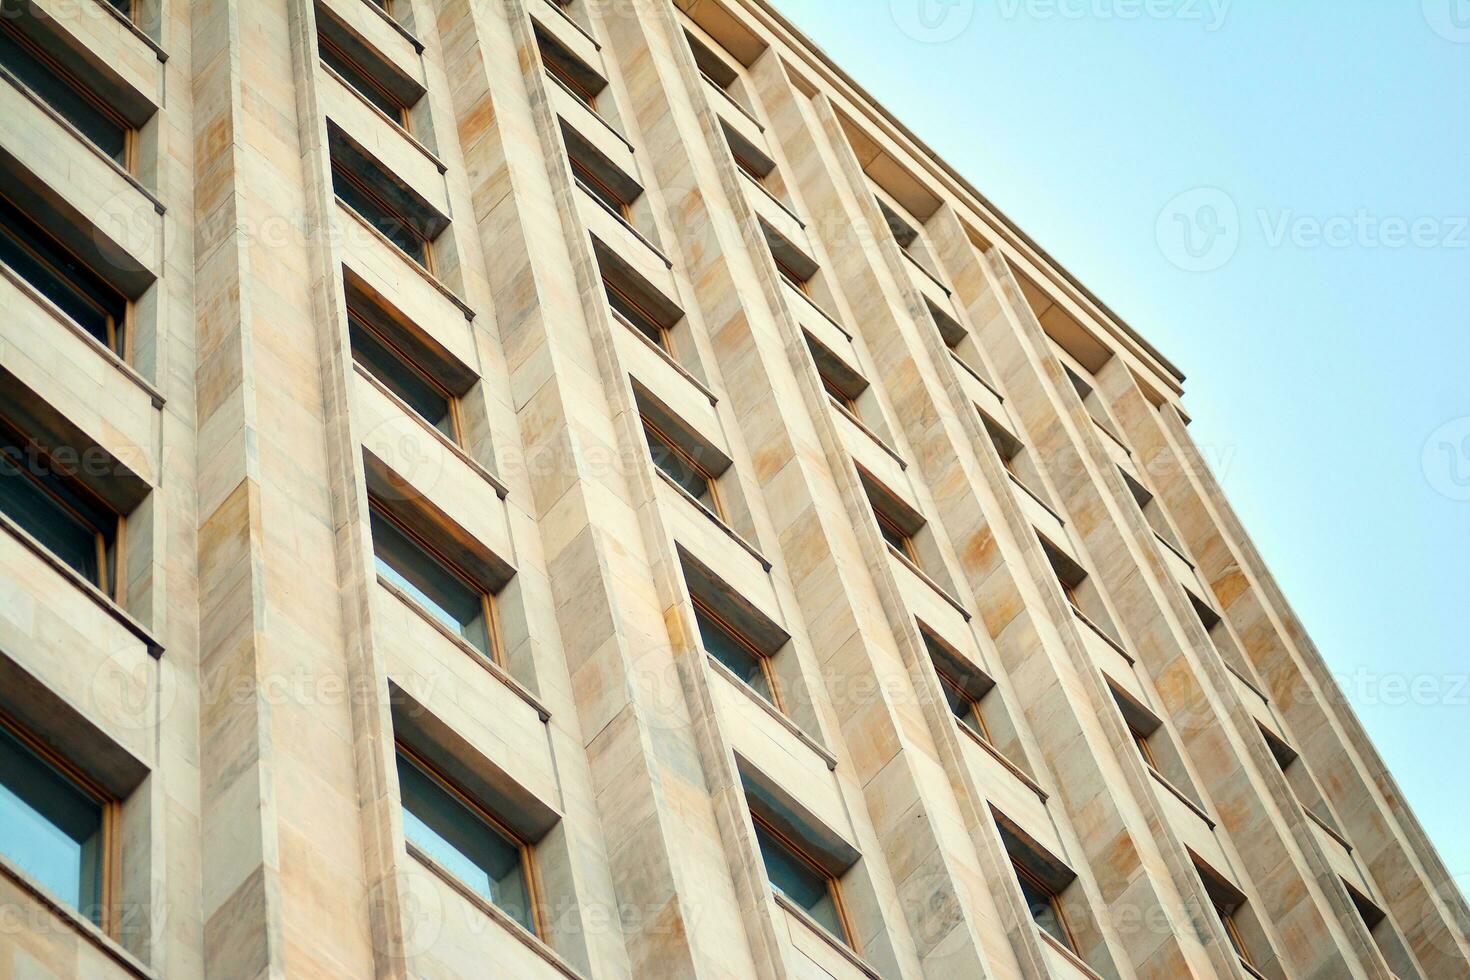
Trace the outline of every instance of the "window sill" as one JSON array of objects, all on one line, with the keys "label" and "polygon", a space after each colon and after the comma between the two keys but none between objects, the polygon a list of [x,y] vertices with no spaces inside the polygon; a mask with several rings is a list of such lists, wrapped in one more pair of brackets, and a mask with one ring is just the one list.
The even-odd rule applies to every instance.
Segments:
[{"label": "window sill", "polygon": [[1162,545],[1174,554],[1192,570],[1196,569],[1194,562],[1189,559],[1181,550],[1161,534],[1157,529],[1153,530],[1154,535]]},{"label": "window sill", "polygon": [[411,44],[416,54],[422,55],[424,48],[423,43],[394,18],[389,12],[370,0],[363,0],[364,4],[375,14],[387,23],[394,31]]},{"label": "window sill", "polygon": [[579,94],[549,70],[545,70],[542,74],[546,77],[584,109],[632,153],[636,155],[636,149],[628,138],[590,104],[585,97]]},{"label": "window sill", "polygon": [[854,339],[852,334],[828,312],[819,305],[811,296],[792,285],[782,277],[782,283],[788,291],[798,296],[806,304],[837,330],[851,343]]},{"label": "window sill", "polygon": [[1058,514],[1052,506],[1035,491],[1033,490],[1007,469],[1007,474],[1011,482],[1033,500],[1061,524],[1066,525],[1066,520]]},{"label": "window sill", "polygon": [[723,100],[729,104],[763,134],[765,133],[765,126],[755,117],[753,113],[738,101],[733,95],[710,76],[700,71],[701,78],[721,96]]},{"label": "window sill", "polygon": [[615,221],[661,261],[666,268],[673,269],[673,263],[658,246],[649,239],[622,214],[608,205],[584,186],[581,181],[574,176],[572,181],[580,191],[597,207],[615,219]]},{"label": "window sill", "polygon": [[509,490],[497,477],[439,430],[432,425],[361,365],[354,361],[353,366],[356,373],[402,411],[452,454],[492,487],[499,499],[503,500],[507,498]]},{"label": "window sill", "polygon": [[124,359],[77,324],[49,299],[39,292],[28,282],[0,261],[0,273],[69,331],[94,350],[148,396],[154,409],[162,409],[166,403],[165,396]]},{"label": "window sill", "polygon": [[[148,200],[156,214],[161,216],[166,213],[166,206],[126,168],[105,152],[44,100],[16,77],[6,68],[0,65],[0,73],[18,92],[47,116],[74,136],[84,148],[96,157]],[[110,4],[103,2],[102,7],[110,9]]]},{"label": "window sill", "polygon": [[715,393],[678,362],[671,353],[660,346],[616,312],[609,308],[613,319],[625,327],[640,341],[648,347],[682,377],[694,387],[714,406],[719,402]]},{"label": "window sill", "polygon": [[769,572],[772,566],[770,561],[763,556],[756,548],[697,499],[656,466],[653,466],[655,474],[677,493],[687,501],[761,565],[764,572]]},{"label": "window sill", "polygon": [[860,956],[855,950],[813,919],[809,914],[772,887],[770,891],[779,907],[797,919],[854,967],[871,980],[882,980],[881,975]]},{"label": "window sill", "polygon": [[601,51],[601,45],[593,35],[584,27],[574,19],[554,0],[546,0],[547,4],[554,10],[556,14],[591,42],[596,50]]},{"label": "window sill", "polygon": [[891,555],[898,560],[949,605],[957,611],[968,623],[972,619],[971,615],[964,607],[959,600],[935,580],[907,555],[891,544],[884,542],[886,547]]},{"label": "window sill", "polygon": [[168,53],[130,17],[114,7],[109,3],[100,4],[107,13],[122,24],[125,29],[139,40],[153,52],[159,63],[166,63],[168,59]]},{"label": "window sill", "polygon": [[1318,815],[1309,807],[1304,804],[1300,804],[1306,817],[1320,828],[1347,851],[1352,853],[1353,847],[1349,841],[1328,824],[1326,820]]},{"label": "window sill", "polygon": [[1243,958],[1238,958],[1239,964],[1245,973],[1254,980],[1268,980],[1268,978],[1252,965]]},{"label": "window sill", "polygon": [[1058,953],[1071,965],[1082,973],[1090,980],[1102,980],[1101,976],[1089,966],[1074,952],[1054,936],[1038,926],[1036,930],[1042,941]]},{"label": "window sill", "polygon": [[771,190],[741,167],[735,167],[740,175],[749,183],[793,220],[802,230],[806,230],[806,224],[789,206],[774,194]]},{"label": "window sill", "polygon": [[1198,803],[1152,766],[1145,762],[1145,767],[1152,778],[1202,820],[1213,831],[1216,826],[1215,822]]},{"label": "window sill", "polygon": [[323,72],[338,82],[359,102],[373,114],[401,136],[416,150],[433,164],[441,175],[447,172],[447,165],[431,150],[399,122],[395,120],[369,101],[359,91],[337,72],[324,62],[318,62]]},{"label": "window sill", "polygon": [[1003,395],[972,366],[967,363],[961,356],[952,349],[949,349],[950,356],[957,366],[973,378],[987,390],[999,401],[1003,403],[1005,399]]},{"label": "window sill", "polygon": [[47,548],[5,514],[0,514],[0,528],[7,532],[23,546],[64,578],[72,583],[105,612],[120,623],[126,631],[142,642],[150,655],[155,659],[161,658],[165,648],[144,626],[114,600],[95,585],[51,553]]},{"label": "window sill", "polygon": [[131,975],[142,980],[157,980],[157,975],[100,928],[69,905],[56,898],[46,889],[4,857],[0,857],[0,877],[7,879],[62,921],[84,940],[99,950]]},{"label": "window sill", "polygon": [[1111,424],[1099,419],[1089,411],[1089,416],[1097,428],[1123,451],[1127,456],[1132,457],[1133,453],[1118,433],[1113,428]]},{"label": "window sill", "polygon": [[438,632],[509,689],[536,712],[543,723],[549,722],[550,712],[537,697],[512,676],[505,668],[449,629],[435,618],[407,593],[379,574],[376,578],[378,584],[431,626]]},{"label": "window sill", "polygon": [[900,246],[900,250],[903,255],[913,267],[944,292],[946,297],[952,297],[952,290],[941,281],[936,274],[932,272],[904,247]]},{"label": "window sill", "polygon": [[339,197],[335,197],[340,210],[348,215],[364,230],[388,248],[418,275],[454,305],[464,316],[467,321],[474,321],[476,313],[451,288],[371,224],[366,219]]},{"label": "window sill", "polygon": [[836,771],[837,759],[765,697],[737,676],[715,657],[706,653],[706,659],[713,670],[731,683],[820,758],[829,771]]},{"label": "window sill", "polygon": [[1135,658],[1116,640],[1082,611],[1068,603],[1074,616],[1101,639],[1111,648],[1126,660],[1130,666],[1136,663]]},{"label": "window sill", "polygon": [[907,463],[897,451],[890,446],[875,432],[855,414],[828,392],[827,397],[830,403],[849,421],[898,464],[901,470],[907,471]]},{"label": "window sill", "polygon": [[955,721],[963,733],[975,742],[1038,797],[1044,805],[1049,798],[1049,794],[1017,765],[1010,760],[996,747],[980,734],[962,722]]},{"label": "window sill", "polygon": [[583,980],[582,975],[542,939],[529,931],[497,906],[469,887],[451,872],[410,842],[404,842],[408,855],[484,914],[498,924],[557,971],[570,980]]}]

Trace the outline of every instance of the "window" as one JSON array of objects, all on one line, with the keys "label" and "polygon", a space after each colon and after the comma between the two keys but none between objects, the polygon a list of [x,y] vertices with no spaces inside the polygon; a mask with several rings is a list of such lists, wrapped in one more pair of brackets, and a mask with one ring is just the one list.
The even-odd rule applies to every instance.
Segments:
[{"label": "window", "polygon": [[773,890],[801,909],[816,923],[845,944],[850,944],[837,883],[835,879],[802,854],[800,850],[760,817],[753,814],[755,831],[766,873]]},{"label": "window", "polygon": [[614,189],[601,179],[579,160],[572,158],[570,162],[575,182],[607,209],[626,222],[630,221],[629,212],[629,205]]},{"label": "window", "polygon": [[121,599],[116,588],[117,546],[121,524],[119,515],[73,478],[66,466],[0,416],[0,510],[37,540],[66,565],[115,599]]},{"label": "window", "polygon": [[382,332],[370,324],[368,314],[349,306],[348,315],[349,333],[353,359],[432,426],[456,444],[459,438],[455,397],[441,384],[411,361],[408,356]]},{"label": "window", "polygon": [[408,106],[378,79],[388,73],[382,68],[364,64],[324,32],[318,34],[318,44],[321,61],[341,78],[367,101],[405,130],[409,128]]},{"label": "window", "polygon": [[108,831],[111,819],[110,801],[99,791],[71,773],[50,752],[0,721],[0,854],[52,894],[101,927],[103,920],[104,883],[109,859]]},{"label": "window", "polygon": [[333,186],[335,194],[349,207],[420,265],[431,271],[433,266],[429,241],[415,223],[398,211],[363,175],[354,172],[344,163],[334,158],[332,162]]},{"label": "window", "polygon": [[645,417],[643,423],[653,461],[657,468],[710,512],[723,521],[723,515],[715,485],[715,479],[692,455],[680,448],[654,423]]},{"label": "window", "polygon": [[768,658],[703,603],[695,599],[695,616],[704,650],[773,705],[779,705]]},{"label": "window", "polygon": [[112,6],[121,12],[130,19],[133,17],[133,0],[105,0]]},{"label": "window", "polygon": [[370,517],[376,568],[380,575],[411,598],[430,616],[491,660],[497,659],[491,639],[493,625],[492,600],[488,594],[436,553],[430,546],[391,515],[377,501],[372,501]]},{"label": "window", "polygon": [[397,759],[405,837],[412,846],[534,935],[540,933],[533,903],[534,879],[530,849],[487,811],[432,770],[406,747],[399,745]]},{"label": "window", "polygon": [[615,316],[667,352],[669,348],[667,329],[640,306],[615,286],[605,282],[605,288],[609,304]]},{"label": "window", "polygon": [[775,261],[779,275],[789,284],[804,295],[810,296],[810,277],[804,278],[777,257]]},{"label": "window", "polygon": [[121,166],[130,167],[132,128],[68,69],[14,26],[12,12],[0,19],[0,63],[105,154]]},{"label": "window", "polygon": [[858,409],[856,401],[828,372],[822,370],[819,365],[819,375],[825,392],[851,415],[858,416]]},{"label": "window", "polygon": [[1148,736],[1140,731],[1130,723],[1129,730],[1131,736],[1142,757],[1149,769],[1157,773],[1159,769],[1152,749],[1150,745]]},{"label": "window", "polygon": [[1244,964],[1254,970],[1255,963],[1239,927],[1238,918],[1245,907],[1245,897],[1233,884],[1190,852],[1201,883],[1236,955]]},{"label": "window", "polygon": [[1014,478],[1020,482],[1021,478],[1017,470],[1017,461],[1025,446],[1020,440],[991,419],[981,410],[980,415],[982,423],[1006,470]]},{"label": "window", "polygon": [[123,356],[128,304],[126,298],[4,196],[0,196],[0,261],[41,293],[84,330],[119,356]]},{"label": "window", "polygon": [[1033,920],[1039,928],[1071,952],[1077,953],[1075,943],[1060,904],[1058,895],[1029,870],[1018,863],[1014,865],[1018,880]]},{"label": "window", "polygon": [[901,528],[893,519],[883,512],[875,509],[875,516],[878,522],[880,532],[885,542],[900,552],[907,558],[917,563],[917,556],[912,537]]},{"label": "window", "polygon": [[597,97],[607,86],[606,80],[537,24],[535,31],[537,43],[545,71],[579,102],[595,114],[597,113]]},{"label": "window", "polygon": [[899,215],[897,211],[880,198],[874,198],[887,224],[897,240],[900,247],[907,253],[918,239],[918,230],[905,218]]}]

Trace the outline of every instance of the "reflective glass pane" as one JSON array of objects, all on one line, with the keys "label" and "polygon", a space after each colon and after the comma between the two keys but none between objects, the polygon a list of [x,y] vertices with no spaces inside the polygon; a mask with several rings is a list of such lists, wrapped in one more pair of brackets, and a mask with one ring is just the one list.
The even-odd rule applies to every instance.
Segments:
[{"label": "reflective glass pane", "polygon": [[371,513],[371,526],[377,571],[396,586],[411,596],[421,607],[488,657],[492,656],[487,627],[483,594],[472,587],[390,520],[375,510]]},{"label": "reflective glass pane", "polygon": [[0,261],[14,271],[96,339],[116,351],[121,352],[121,325],[125,322],[126,300],[6,199],[0,196]]},{"label": "reflective glass pane", "polygon": [[657,431],[645,426],[654,464],[678,485],[711,511],[715,512],[715,504],[710,479],[686,457],[674,449]]},{"label": "reflective glass pane", "polygon": [[370,193],[358,182],[346,176],[334,166],[333,173],[333,184],[336,195],[371,225],[421,265],[427,265],[427,244],[410,226],[405,220],[388,209],[377,197]]},{"label": "reflective glass pane", "polygon": [[323,40],[319,40],[319,53],[322,61],[326,64],[370,103],[381,111],[397,124],[403,125],[404,108],[373,80],[367,72],[333,45]]},{"label": "reflective glass pane", "polygon": [[103,848],[103,806],[9,732],[0,726],[0,853],[57,897],[95,922],[100,922]]},{"label": "reflective glass pane", "polygon": [[452,440],[456,439],[449,396],[384,341],[382,337],[349,312],[349,334],[354,359],[434,427]]},{"label": "reflective glass pane", "polygon": [[712,617],[697,607],[695,614],[703,646],[706,651],[769,701],[773,700],[770,684],[762,663],[763,658],[744,644]]},{"label": "reflective glass pane", "polygon": [[663,329],[650,317],[616,290],[610,288],[606,290],[610,306],[619,317],[661,348],[666,349],[666,340]]},{"label": "reflective glass pane", "polygon": [[0,28],[0,62],[25,85],[117,163],[126,165],[126,138],[127,128],[76,87],[76,83],[63,76],[52,62],[23,41],[9,29]]},{"label": "reflective glass pane", "polygon": [[1072,942],[1051,894],[1029,876],[1023,873],[1018,873],[1018,879],[1027,902],[1033,919],[1038,926],[1069,949],[1073,949]]},{"label": "reflective glass pane", "polygon": [[806,912],[820,925],[843,942],[847,942],[847,936],[828,877],[798,855],[792,849],[760,823],[756,822],[755,829],[767,875],[773,888]]}]

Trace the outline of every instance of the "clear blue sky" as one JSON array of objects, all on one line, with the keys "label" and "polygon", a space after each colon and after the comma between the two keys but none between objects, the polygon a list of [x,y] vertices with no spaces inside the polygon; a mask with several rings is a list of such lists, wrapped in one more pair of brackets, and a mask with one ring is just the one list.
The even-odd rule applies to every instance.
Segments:
[{"label": "clear blue sky", "polygon": [[1209,450],[1235,507],[1343,686],[1462,890],[1470,892],[1470,651],[1470,226],[1470,0],[854,0],[775,0],[779,8],[1017,223],[1185,370],[1195,439]]}]

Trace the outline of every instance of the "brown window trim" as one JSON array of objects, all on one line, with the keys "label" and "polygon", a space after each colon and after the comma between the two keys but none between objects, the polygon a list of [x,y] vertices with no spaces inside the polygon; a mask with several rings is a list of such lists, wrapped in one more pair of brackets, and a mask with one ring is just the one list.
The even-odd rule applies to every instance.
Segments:
[{"label": "brown window trim", "polygon": [[[433,241],[421,233],[403,213],[384,199],[371,184],[358,177],[337,160],[333,159],[331,163],[332,172],[353,184],[382,208],[383,212],[397,220],[402,228],[411,236],[422,243],[424,252],[422,267],[431,277],[437,277],[434,245]],[[356,213],[349,204],[337,196],[338,201]],[[358,215],[377,231],[365,215]],[[411,255],[407,257],[418,264]]]},{"label": "brown window trim", "polygon": [[[106,116],[124,132],[124,159],[121,165],[129,175],[134,175],[138,160],[138,130],[111,106],[103,100],[69,68],[38,45],[23,32],[9,25],[10,18],[0,16],[0,29],[6,30],[16,42],[27,49],[29,53],[52,71],[81,98],[102,114]],[[78,136],[88,142],[108,159],[116,162],[114,158],[78,131]],[[134,20],[135,4],[125,15],[130,21]]]},{"label": "brown window trim", "polygon": [[347,316],[365,330],[373,334],[375,338],[397,356],[415,374],[444,396],[449,407],[451,423],[454,433],[451,441],[457,447],[464,448],[464,429],[460,403],[460,398],[438,380],[419,366],[412,356],[388,335],[374,324],[372,314],[366,313],[360,305],[348,301],[347,306]]},{"label": "brown window trim", "polygon": [[547,57],[543,51],[542,56],[543,66],[546,72],[580,103],[591,112],[601,118],[600,114],[597,108],[597,95],[589,91],[573,77],[562,69],[555,60]]},{"label": "brown window trim", "polygon": [[713,621],[749,653],[757,659],[771,693],[771,703],[783,715],[787,714],[770,656],[759,649],[736,627],[697,596],[691,596],[693,604],[698,611]]},{"label": "brown window trim", "polygon": [[874,506],[873,511],[878,522],[896,535],[902,542],[901,551],[906,558],[915,565],[919,566],[919,558],[913,540],[912,535],[906,532],[891,518],[878,508]]},{"label": "brown window trim", "polygon": [[780,277],[810,299],[811,296],[810,279],[801,279],[792,269],[773,254],[772,256]]},{"label": "brown window trim", "polygon": [[369,509],[391,523],[412,541],[421,547],[447,570],[480,596],[484,614],[490,660],[499,668],[509,671],[504,659],[504,648],[495,596],[473,577],[445,555],[440,549],[400,519],[376,496],[369,492]]},{"label": "brown window trim", "polygon": [[[840,881],[809,856],[805,847],[778,829],[769,821],[752,809],[750,813],[753,822],[784,845],[790,852],[825,880],[834,904],[843,935],[836,937],[857,955],[862,956],[862,951],[857,939],[844,900]],[[768,884],[774,892],[776,887],[768,880]]]},{"label": "brown window trim", "polygon": [[[1061,905],[1060,898],[1056,891],[1024,866],[1013,858],[1012,863],[1015,870],[1048,897],[1054,913],[1066,936],[1065,943],[1074,956],[1077,955],[1078,946],[1073,929]],[[1041,926],[1036,923],[1036,928],[1040,930]]]},{"label": "brown window trim", "polygon": [[[77,298],[106,317],[108,335],[106,347],[125,362],[129,363],[129,346],[133,332],[134,304],[126,295],[108,285],[107,286],[123,303],[124,313],[123,322],[119,324],[111,313],[83,292],[75,289],[71,290]],[[91,263],[84,260],[32,217],[29,210],[21,206],[7,193],[0,191],[0,197],[25,216],[38,231],[105,285],[106,280]],[[38,254],[25,242],[13,237],[6,236],[14,245],[29,254],[32,260],[49,269],[63,282],[68,282],[70,278],[42,256]],[[90,337],[92,333],[57,307],[58,311]]]},{"label": "brown window trim", "polygon": [[589,190],[593,187],[601,190],[608,197],[617,202],[617,213],[624,223],[631,224],[631,205],[626,201],[604,181],[599,178],[579,160],[569,155],[568,159],[576,181],[590,185]]},{"label": "brown window trim", "polygon": [[1162,775],[1147,736],[1129,725],[1129,732],[1147,767],[1155,773]]},{"label": "brown window trim", "polygon": [[[941,683],[962,697],[970,705],[969,716],[974,719],[979,731],[975,733],[979,735],[988,743],[993,743],[988,727],[980,710],[980,702],[967,693],[965,687],[937,664],[935,664],[935,669]],[[956,722],[962,725],[966,724],[963,719],[955,718]]]},{"label": "brown window trim", "polygon": [[[669,339],[670,329],[653,316],[643,305],[634,300],[622,289],[610,281],[604,278],[603,282],[605,290],[616,294],[621,301],[636,310],[645,318],[647,322],[655,327],[659,334],[658,345],[667,353],[671,353],[671,347]],[[633,330],[642,333],[641,329],[627,320],[617,309],[609,305],[609,309],[615,318],[622,321]]]},{"label": "brown window trim", "polygon": [[541,882],[534,857],[534,845],[492,813],[482,804],[401,739],[395,738],[395,750],[403,754],[435,783],[462,803],[478,818],[501,833],[518,847],[526,881],[533,922],[532,934],[539,940],[545,941],[550,934],[547,927]]},{"label": "brown window trim", "polygon": [[388,117],[405,132],[412,134],[411,118],[409,110],[394,94],[376,80],[377,72],[352,56],[325,33],[318,31],[318,46],[329,49],[334,56],[351,65],[359,71],[366,82],[372,86],[384,99],[396,107],[396,113]]},{"label": "brown window trim", "polygon": [[665,447],[673,452],[687,465],[707,481],[711,502],[710,508],[714,516],[723,524],[728,524],[722,499],[719,491],[717,478],[702,464],[670,437],[658,423],[645,414],[640,414],[640,419],[646,431],[651,432]]},{"label": "brown window trim", "polygon": [[[101,806],[102,816],[101,900],[97,926],[108,938],[117,939],[118,920],[117,897],[119,893],[121,869],[121,837],[120,824],[121,802],[58,752],[35,736],[5,711],[0,710],[0,727],[7,731],[83,793]],[[78,914],[91,921],[85,909],[77,909]]]}]

